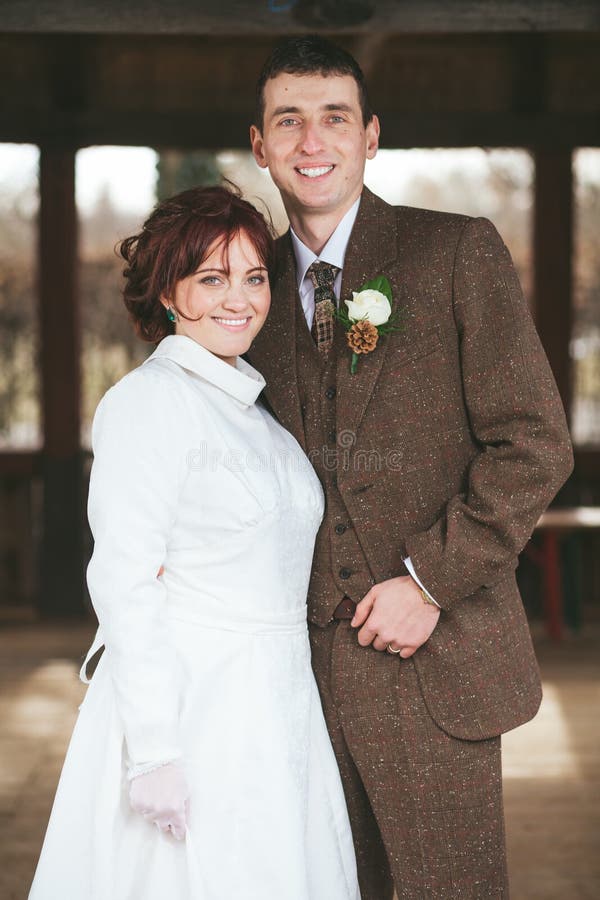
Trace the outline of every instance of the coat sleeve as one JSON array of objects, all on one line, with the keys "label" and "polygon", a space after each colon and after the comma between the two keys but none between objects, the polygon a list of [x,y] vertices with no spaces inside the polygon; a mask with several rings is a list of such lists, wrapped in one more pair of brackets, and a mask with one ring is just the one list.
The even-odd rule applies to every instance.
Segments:
[{"label": "coat sleeve", "polygon": [[539,517],[572,470],[572,452],[565,416],[554,380],[527,307],[509,254],[493,225],[486,219],[469,219],[465,225],[456,249],[453,280],[454,314],[460,342],[463,388],[472,434],[480,449],[469,467],[467,491],[449,499],[443,514],[426,530],[406,538],[406,549],[417,573],[444,610],[480,588],[505,576],[530,536]]},{"label": "coat sleeve", "polygon": [[170,645],[166,625],[166,590],[157,575],[165,556],[186,471],[184,441],[180,439],[183,415],[177,418],[173,396],[160,373],[153,373],[147,366],[128,375],[105,395],[96,412],[92,435],[94,458],[90,480],[88,512],[95,548],[86,574],[90,595],[99,620],[108,665],[125,734],[131,774],[182,756],[178,730],[180,682],[176,659]]}]

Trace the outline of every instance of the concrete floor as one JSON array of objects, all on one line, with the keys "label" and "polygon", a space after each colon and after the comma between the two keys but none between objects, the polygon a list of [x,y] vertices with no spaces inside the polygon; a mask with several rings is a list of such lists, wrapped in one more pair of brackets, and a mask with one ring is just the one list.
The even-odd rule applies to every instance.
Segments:
[{"label": "concrete floor", "polygon": [[[594,900],[600,896],[600,768],[598,748],[600,744],[600,629],[592,626],[582,635],[552,646],[542,635],[536,642],[545,684],[545,700],[535,721],[504,737],[504,758],[506,810],[512,900]],[[0,627],[0,899],[25,900],[30,884],[69,735],[84,688],[76,678],[80,659],[91,638],[91,627],[70,625],[46,627],[27,624]]]}]

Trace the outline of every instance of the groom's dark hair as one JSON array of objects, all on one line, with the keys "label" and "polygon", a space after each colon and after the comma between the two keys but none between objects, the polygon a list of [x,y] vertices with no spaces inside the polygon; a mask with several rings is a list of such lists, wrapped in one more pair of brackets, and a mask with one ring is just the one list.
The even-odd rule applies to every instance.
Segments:
[{"label": "groom's dark hair", "polygon": [[365,128],[373,117],[368,97],[364,75],[359,65],[350,53],[328,40],[317,35],[304,35],[306,36],[285,38],[277,44],[262,69],[258,79],[256,91],[255,124],[262,132],[265,112],[264,89],[266,82],[282,73],[297,75],[348,75],[354,78],[357,85],[363,122]]}]

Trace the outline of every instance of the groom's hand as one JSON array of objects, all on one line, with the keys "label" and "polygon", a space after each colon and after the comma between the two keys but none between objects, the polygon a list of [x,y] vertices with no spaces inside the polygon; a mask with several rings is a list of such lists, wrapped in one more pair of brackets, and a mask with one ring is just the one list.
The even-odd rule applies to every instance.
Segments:
[{"label": "groom's hand", "polygon": [[440,614],[440,608],[424,602],[420,590],[410,576],[402,576],[387,580],[375,585],[371,589],[357,605],[351,625],[358,629],[358,642],[365,647],[371,644],[377,651],[385,651],[390,644],[394,649],[401,648],[400,656],[406,659],[413,655],[417,649],[427,641],[437,624]]}]

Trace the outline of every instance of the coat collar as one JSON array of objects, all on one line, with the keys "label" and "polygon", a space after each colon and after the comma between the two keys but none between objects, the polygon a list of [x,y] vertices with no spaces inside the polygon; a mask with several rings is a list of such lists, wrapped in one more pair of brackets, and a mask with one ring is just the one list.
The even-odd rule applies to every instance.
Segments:
[{"label": "coat collar", "polygon": [[235,367],[219,358],[197,342],[184,335],[169,335],[162,340],[144,364],[149,363],[152,359],[166,358],[176,363],[184,369],[194,373],[231,396],[247,407],[252,406],[265,386],[265,380],[261,374],[244,360],[238,357]]}]

